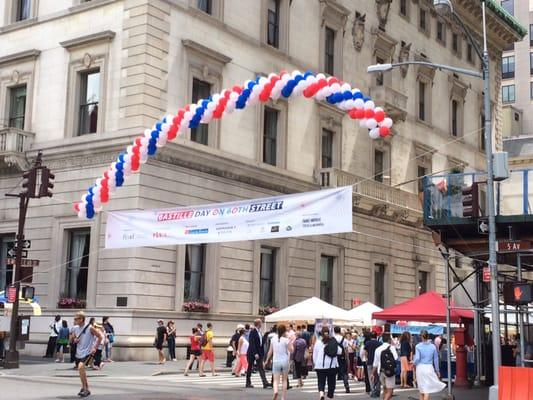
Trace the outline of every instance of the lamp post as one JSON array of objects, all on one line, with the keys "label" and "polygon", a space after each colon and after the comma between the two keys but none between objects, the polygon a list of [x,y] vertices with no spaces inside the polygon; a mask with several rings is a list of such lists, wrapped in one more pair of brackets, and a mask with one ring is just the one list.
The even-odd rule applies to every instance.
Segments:
[{"label": "lamp post", "polygon": [[481,0],[483,32],[483,51],[479,46],[469,30],[454,10],[451,0],[434,0],[433,4],[438,14],[450,14],[461,27],[481,60],[482,66],[482,73],[476,71],[421,61],[411,61],[393,64],[380,64],[368,67],[368,72],[381,72],[390,70],[395,67],[402,65],[424,65],[441,70],[447,70],[471,76],[482,78],[484,83],[484,123],[485,127],[484,138],[486,157],[487,174],[488,224],[489,257],[488,262],[491,274],[490,286],[491,290],[492,334],[492,346],[494,385],[498,386],[498,371],[501,361],[500,339],[498,274],[496,254],[496,236],[493,164],[490,91],[489,66],[489,58],[487,46],[486,13],[486,6],[485,1]]}]

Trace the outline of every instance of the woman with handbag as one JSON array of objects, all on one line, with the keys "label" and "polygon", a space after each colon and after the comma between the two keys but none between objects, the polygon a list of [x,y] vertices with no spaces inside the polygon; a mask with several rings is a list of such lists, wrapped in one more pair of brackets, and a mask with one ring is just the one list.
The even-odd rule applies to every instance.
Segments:
[{"label": "woman with handbag", "polygon": [[176,329],[175,325],[173,321],[168,321],[167,326],[167,343],[168,347],[169,357],[171,361],[177,361],[175,352],[176,346]]},{"label": "woman with handbag", "polygon": [[307,363],[306,354],[308,357],[308,352],[307,343],[303,337],[301,332],[296,332],[296,339],[294,342],[294,350],[292,353],[292,357],[294,361],[295,376],[298,381],[297,387],[303,387],[303,378],[306,374],[307,370]]},{"label": "woman with handbag", "polygon": [[102,325],[105,331],[107,340],[106,339],[105,349],[106,359],[105,357],[104,362],[114,362],[111,358],[112,346],[113,346],[115,333],[113,326],[110,324],[108,316],[104,316],[102,319]]}]

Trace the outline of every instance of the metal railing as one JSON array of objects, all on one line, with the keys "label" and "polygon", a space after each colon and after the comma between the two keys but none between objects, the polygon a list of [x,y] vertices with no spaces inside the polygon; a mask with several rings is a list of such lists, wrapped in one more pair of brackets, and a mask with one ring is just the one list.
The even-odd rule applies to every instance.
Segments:
[{"label": "metal railing", "polygon": [[318,177],[320,185],[324,187],[354,186],[353,193],[385,203],[400,207],[422,212],[422,209],[419,198],[416,194],[399,189],[374,180],[369,178],[365,178],[334,168],[326,168],[318,170]]},{"label": "metal railing", "polygon": [[25,131],[15,128],[10,127],[8,128],[0,128],[0,156],[3,153],[23,153],[28,150],[31,146],[33,142],[34,137],[34,133]]}]

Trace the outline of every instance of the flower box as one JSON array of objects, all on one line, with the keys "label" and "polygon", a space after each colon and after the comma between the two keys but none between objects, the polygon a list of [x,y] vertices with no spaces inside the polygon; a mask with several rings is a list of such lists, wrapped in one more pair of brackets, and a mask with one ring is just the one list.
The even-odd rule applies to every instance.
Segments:
[{"label": "flower box", "polygon": [[267,306],[260,306],[259,309],[259,315],[265,316],[273,313],[279,311],[279,308],[275,306],[265,305]]},{"label": "flower box", "polygon": [[71,298],[60,298],[57,305],[58,308],[67,309],[82,309],[86,308],[86,300]]},{"label": "flower box", "polygon": [[187,312],[197,312],[208,313],[210,309],[210,305],[208,301],[200,300],[188,300],[183,303],[182,307],[182,311]]}]

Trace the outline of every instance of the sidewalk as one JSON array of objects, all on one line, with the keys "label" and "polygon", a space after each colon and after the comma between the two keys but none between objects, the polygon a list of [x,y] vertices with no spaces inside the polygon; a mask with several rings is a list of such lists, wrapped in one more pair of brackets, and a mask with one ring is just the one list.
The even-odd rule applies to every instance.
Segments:
[{"label": "sidewalk", "polygon": [[[124,361],[109,363],[103,363],[104,367],[100,370],[88,370],[89,376],[105,376],[122,377],[126,376],[130,377],[135,376],[141,377],[163,375],[182,375],[186,365],[186,360],[179,360],[175,362],[169,361],[162,365],[158,365],[156,361]],[[55,363],[53,359],[47,358],[33,357],[23,356],[20,361],[20,369],[4,369],[0,366],[0,375],[35,376],[71,377],[78,377],[77,371],[73,369],[73,365],[67,362],[63,363]],[[225,367],[225,359],[216,363],[217,373],[221,372],[230,373],[230,368]],[[206,363],[206,368],[205,373],[210,374],[209,364]],[[195,369],[192,373],[196,373]]]}]

